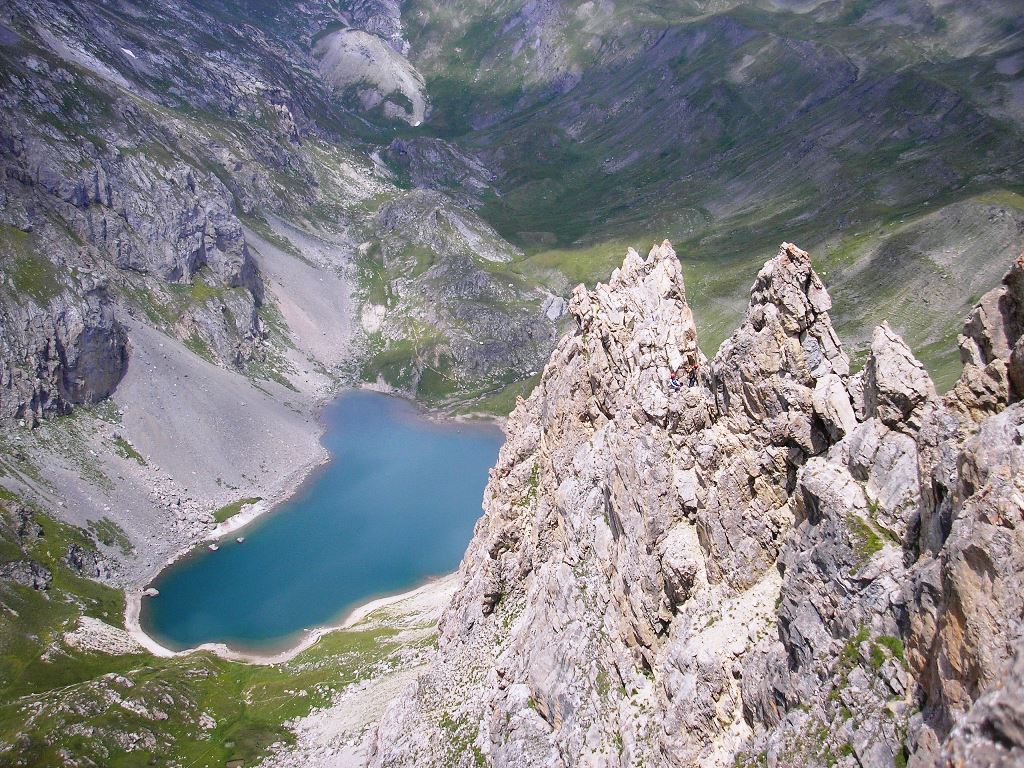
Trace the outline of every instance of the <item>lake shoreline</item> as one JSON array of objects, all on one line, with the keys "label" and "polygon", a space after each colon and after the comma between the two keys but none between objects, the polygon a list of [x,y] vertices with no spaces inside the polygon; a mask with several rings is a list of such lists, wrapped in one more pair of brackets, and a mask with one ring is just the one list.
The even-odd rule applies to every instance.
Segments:
[{"label": "lake shoreline", "polygon": [[325,634],[350,627],[353,615],[364,616],[373,610],[419,594],[436,582],[443,583],[455,574],[429,578],[410,589],[395,593],[385,593],[371,598],[347,611],[340,623],[311,629],[304,632],[296,644],[278,652],[267,654],[235,650],[223,643],[206,643],[180,651],[169,649],[146,632],[141,623],[142,601],[149,599],[160,599],[146,596],[145,592],[164,571],[182,559],[201,552],[201,547],[221,540],[278,510],[291,500],[330,463],[333,457],[324,441],[328,427],[324,417],[327,407],[347,392],[368,391],[396,398],[412,405],[424,420],[439,424],[491,425],[503,429],[508,419],[487,414],[468,414],[450,415],[428,409],[399,391],[364,383],[355,387],[346,387],[317,403],[315,415],[321,450],[291,473],[290,481],[272,496],[246,506],[238,513],[209,529],[205,535],[177,551],[158,569],[129,585],[124,589],[125,601],[124,626],[129,635],[143,647],[157,657],[169,658],[201,651],[209,651],[228,660],[260,664],[273,664],[285,662],[310,647]]},{"label": "lake shoreline", "polygon": [[424,406],[404,391],[385,384],[362,382],[355,389],[375,392],[404,400],[413,404],[422,414],[425,419],[437,422],[481,424],[491,424],[503,430],[508,421],[508,417],[482,411],[474,411],[452,414],[439,409],[432,409]]},{"label": "lake shoreline", "polygon": [[375,611],[395,604],[415,599],[422,599],[428,608],[440,611],[445,607],[453,592],[458,571],[438,577],[433,577],[409,590],[374,597],[346,611],[341,622],[306,630],[294,645],[271,654],[262,654],[234,649],[223,643],[204,643],[192,648],[176,651],[161,644],[142,629],[140,619],[141,604],[144,597],[141,590],[135,589],[126,594],[126,629],[131,638],[151,654],[159,658],[183,657],[200,652],[210,652],[221,658],[236,662],[260,665],[274,665],[288,662],[317,643],[325,635],[354,628],[365,620]]}]

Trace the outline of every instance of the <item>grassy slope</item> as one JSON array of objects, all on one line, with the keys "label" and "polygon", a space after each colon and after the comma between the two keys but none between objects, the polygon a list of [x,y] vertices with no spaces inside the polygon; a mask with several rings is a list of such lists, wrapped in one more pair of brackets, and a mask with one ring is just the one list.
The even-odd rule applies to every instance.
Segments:
[{"label": "grassy slope", "polygon": [[[618,8],[610,22],[560,26],[554,43],[580,71],[580,82],[565,94],[544,93],[530,50],[514,48],[523,28],[514,24],[520,2],[496,6],[468,0],[452,5],[418,0],[406,14],[416,62],[427,76],[436,110],[427,127],[497,164],[501,196],[485,198],[482,213],[497,230],[525,250],[527,256],[512,269],[563,294],[572,284],[605,279],[631,244],[641,250],[665,236],[673,240],[684,264],[704,346],[711,352],[738,322],[755,272],[785,238],[811,250],[826,274],[837,268],[835,251],[850,259],[827,281],[835,286],[839,331],[857,347],[891,306],[890,321],[918,351],[942,385],[956,374],[955,330],[976,291],[975,275],[981,272],[994,284],[1014,246],[1011,235],[988,239],[989,250],[938,268],[932,256],[943,249],[969,248],[983,238],[984,221],[959,221],[959,203],[996,195],[1002,212],[1014,211],[1013,192],[1024,180],[1024,137],[1002,110],[999,87],[1013,79],[995,72],[994,62],[1014,46],[1007,6],[996,4],[985,23],[959,24],[977,10],[964,6],[962,19],[918,19],[912,28],[878,19],[864,3],[848,2],[837,15],[800,15],[749,3],[718,4],[709,16],[702,7],[644,3]],[[880,254],[934,273],[913,282],[916,295],[891,288],[880,274],[859,268]],[[902,227],[937,210],[950,212],[927,220],[938,235],[923,249]],[[633,59],[615,53],[648,30],[657,42]],[[971,291],[942,291],[942,281],[971,284]],[[969,49],[967,29],[977,29],[985,44]],[[470,132],[470,122],[491,115],[494,125]],[[938,301],[912,303],[934,290]]]},{"label": "grassy slope", "polygon": [[73,574],[60,560],[71,542],[92,547],[88,534],[36,512],[46,535],[20,546],[6,518],[14,500],[4,494],[4,523],[0,532],[0,563],[29,557],[53,571],[53,583],[44,593],[0,579],[0,762],[6,765],[45,766],[85,765],[122,766],[217,766],[239,758],[248,766],[275,741],[289,742],[293,737],[283,723],[327,704],[340,688],[393,665],[400,643],[393,628],[334,632],[288,663],[272,666],[254,666],[225,661],[206,653],[164,660],[145,654],[116,656],[80,651],[62,642],[62,635],[75,627],[79,615],[91,616],[120,627],[125,606],[122,592]]}]

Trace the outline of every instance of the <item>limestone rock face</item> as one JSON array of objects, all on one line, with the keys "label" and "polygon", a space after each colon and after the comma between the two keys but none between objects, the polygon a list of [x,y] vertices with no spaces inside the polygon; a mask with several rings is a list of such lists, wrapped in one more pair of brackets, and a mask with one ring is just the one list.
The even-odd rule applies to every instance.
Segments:
[{"label": "limestone rock face", "polygon": [[[418,248],[440,257],[454,258],[458,257],[477,258],[493,262],[509,261],[521,253],[501,239],[493,229],[476,214],[451,203],[447,197],[435,191],[417,189],[381,206],[374,220],[384,236],[382,244],[385,266],[396,266],[409,248]],[[416,265],[414,261],[405,268],[410,272],[415,271]]]},{"label": "limestone rock face", "polygon": [[352,25],[357,28],[373,34],[387,41],[390,46],[403,55],[408,54],[409,44],[404,40],[401,18],[401,3],[397,0],[353,0],[349,5]]},{"label": "limestone rock face", "polygon": [[111,575],[110,565],[106,559],[94,549],[90,549],[77,544],[71,544],[64,558],[64,562],[75,572],[92,579],[108,579]]},{"label": "limestone rock face", "polygon": [[128,342],[125,330],[115,318],[102,282],[87,279],[79,292],[64,289],[43,306],[22,297],[0,295],[0,326],[6,330],[0,337],[0,416],[10,417],[34,424],[47,413],[66,413],[74,404],[95,403],[112,393],[126,370],[128,359]]},{"label": "limestone rock face", "polygon": [[442,191],[463,206],[470,208],[480,208],[480,197],[494,191],[495,173],[487,168],[480,160],[455,145],[440,138],[420,136],[396,139],[383,151],[382,156],[395,166],[403,170],[416,188]]},{"label": "limestone rock face", "polygon": [[935,389],[923,365],[915,359],[908,346],[885,323],[874,330],[871,351],[864,377],[864,407],[867,416],[877,418],[888,427],[899,429],[912,429],[919,424],[920,411],[924,404],[935,397]]},{"label": "limestone rock face", "polygon": [[951,408],[973,416],[980,409],[982,415],[987,411],[1024,397],[1024,294],[1024,253],[1015,262],[999,286],[984,295],[968,317],[959,340],[961,358],[965,366],[964,375],[951,394]]},{"label": "limestone rock face", "polygon": [[997,682],[992,689],[981,697],[966,716],[956,725],[951,736],[943,746],[939,759],[933,762],[939,765],[985,766],[989,768],[1008,768],[1021,765],[1024,761],[1024,701],[1019,692],[1024,688],[1024,665],[1019,657],[1010,676]]},{"label": "limestone rock face", "polygon": [[235,211],[231,192],[213,172],[203,172],[165,153],[90,153],[75,145],[41,140],[33,124],[16,111],[0,128],[0,249],[5,257],[0,265],[0,322],[5,332],[0,342],[0,389],[12,389],[18,394],[0,395],[2,414],[32,421],[47,413],[62,413],[75,403],[93,402],[112,393],[120,379],[128,356],[122,323],[128,295],[144,308],[145,316],[224,364],[237,366],[260,355],[260,344],[266,334],[258,312],[265,290]]},{"label": "limestone rock face", "polygon": [[509,416],[507,438],[485,492],[484,512],[460,569],[461,586],[441,619],[439,647],[428,672],[390,706],[367,742],[374,766],[782,766],[1011,765],[1024,749],[1020,668],[1024,490],[1024,408],[1010,385],[988,398],[974,396],[977,372],[1011,367],[1023,305],[1007,300],[1021,265],[1014,265],[995,302],[987,296],[968,320],[961,346],[975,350],[955,391],[941,400],[921,364],[888,325],[877,328],[864,370],[854,376],[827,314],[832,304],[806,253],[788,243],[758,274],[743,323],[709,362],[701,352],[678,261],[667,241],[642,258],[632,249],[606,285],[576,289],[567,309],[577,325],[557,346],[535,391]]},{"label": "limestone rock face", "polygon": [[377,317],[370,320],[384,339],[415,337],[424,326],[439,330],[439,343],[418,353],[408,389],[412,394],[431,371],[445,371],[448,377],[465,385],[495,378],[512,369],[521,379],[531,377],[541,368],[556,338],[555,324],[563,311],[550,302],[559,299],[495,272],[489,263],[509,261],[522,254],[494,231],[478,214],[458,205],[437,191],[416,189],[382,205],[374,219],[381,236],[378,251],[382,268],[394,277],[387,290],[398,300],[380,308]]}]

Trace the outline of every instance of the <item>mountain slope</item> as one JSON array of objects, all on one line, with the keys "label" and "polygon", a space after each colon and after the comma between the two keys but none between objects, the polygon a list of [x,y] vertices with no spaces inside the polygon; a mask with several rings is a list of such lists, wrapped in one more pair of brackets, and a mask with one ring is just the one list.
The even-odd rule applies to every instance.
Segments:
[{"label": "mountain slope", "polygon": [[[439,4],[413,2],[404,14],[414,61],[426,78],[434,106],[426,125],[494,172],[494,179],[478,195],[485,218],[530,256],[522,270],[558,289],[580,279],[590,283],[608,273],[627,244],[657,234],[672,238],[688,266],[703,335],[719,343],[739,320],[744,304],[742,275],[768,257],[781,231],[820,251],[827,245],[877,231],[888,249],[907,254],[899,238],[890,241],[889,226],[996,189],[1020,190],[1022,178],[1021,21],[1015,3],[770,3],[480,3]],[[932,220],[937,239],[955,251],[962,246],[953,210]],[[967,293],[948,316],[925,310],[947,339],[970,306]],[[889,299],[880,287],[853,279],[861,306],[884,306]],[[852,323],[839,325],[862,353],[870,339],[871,323]],[[916,350],[936,341],[917,327],[892,320]],[[1002,264],[1019,250],[1019,232],[993,250],[988,264]],[[950,385],[950,347],[927,363]],[[947,270],[953,281],[971,280],[974,266],[951,259]]]},{"label": "mountain slope", "polygon": [[[468,407],[537,371],[555,335],[550,293],[507,273],[504,263],[517,250],[471,212],[440,192],[419,220],[402,214],[417,197],[373,153],[394,135],[388,116],[351,104],[317,66],[318,33],[345,21],[336,10],[317,3],[297,4],[284,25],[280,11],[258,3],[156,4],[138,0],[113,13],[105,4],[39,2],[0,4],[0,76],[4,108],[0,124],[0,403],[4,443],[22,446],[0,460],[7,487],[84,527],[119,508],[118,523],[137,548],[133,554],[106,552],[136,578],[209,529],[212,512],[241,498],[278,499],[321,457],[315,413],[318,404],[345,383],[367,382],[427,399],[436,407]],[[74,423],[44,425],[46,419],[78,407]],[[367,13],[349,19],[370,29],[382,27]],[[143,459],[141,463],[122,456],[121,443]],[[76,435],[66,446],[49,432]],[[112,395],[114,412],[96,405]],[[26,436],[17,425],[44,427]]]},{"label": "mountain slope", "polygon": [[[534,393],[510,416],[507,441],[485,492],[485,511],[460,570],[461,586],[441,619],[439,648],[429,672],[388,709],[371,742],[372,765],[801,765],[1015,765],[1024,754],[1020,732],[1005,723],[1020,711],[1022,687],[1012,672],[1022,644],[1017,569],[1024,552],[1021,536],[1021,376],[1024,359],[1024,256],[976,307],[959,338],[966,371],[948,396],[940,398],[923,366],[886,324],[875,329],[865,369],[854,376],[829,319],[830,298],[804,252],[788,244],[758,274],[743,323],[708,363],[701,353],[678,262],[667,242],[642,259],[632,251],[607,284],[575,292],[569,309],[578,327],[559,343]],[[673,392],[669,372],[702,362],[696,383]]]},{"label": "mountain slope", "polygon": [[[169,556],[208,535],[213,519],[257,497],[263,510],[287,495],[322,457],[316,411],[341,385],[362,384],[393,389],[441,410],[507,412],[541,380],[538,372],[571,317],[562,317],[578,282],[594,285],[617,263],[626,243],[671,235],[679,247],[690,291],[667,269],[630,304],[589,320],[608,348],[584,344],[597,361],[629,342],[616,313],[655,314],[630,375],[616,373],[621,360],[591,370],[601,394],[582,418],[577,390],[557,415],[582,446],[601,424],[619,443],[583,468],[602,481],[615,534],[613,627],[574,625],[563,654],[593,649],[586,676],[532,681],[520,740],[509,746],[484,739],[476,747],[491,755],[533,761],[536,754],[602,743],[607,753],[683,757],[717,743],[716,761],[738,746],[803,758],[809,734],[832,750],[935,750],[955,719],[971,738],[993,732],[983,708],[959,717],[978,696],[996,711],[1007,704],[987,681],[1009,668],[990,647],[958,678],[924,667],[948,645],[954,667],[962,658],[950,627],[920,619],[911,632],[888,608],[852,599],[838,608],[826,631],[793,615],[814,596],[858,588],[866,577],[832,573],[777,579],[773,564],[835,539],[871,550],[884,533],[929,543],[933,595],[955,595],[957,572],[950,511],[963,509],[985,469],[967,468],[960,500],[932,499],[940,509],[928,534],[915,534],[897,497],[909,472],[910,436],[894,438],[856,408],[857,451],[884,443],[866,481],[863,456],[846,462],[855,484],[867,484],[866,529],[837,513],[832,527],[797,530],[798,495],[789,476],[803,466],[829,479],[806,493],[853,486],[823,450],[846,455],[844,397],[867,378],[884,350],[873,352],[874,328],[887,319],[945,390],[962,376],[956,341],[964,315],[1019,252],[1024,226],[1024,44],[1018,2],[714,0],[713,2],[0,0],[0,494],[72,524],[49,547],[4,529],[0,588],[5,606],[19,606],[0,630],[13,639],[4,669],[26,670],[16,694],[59,706],[63,678],[39,658],[70,659],[77,690],[91,705],[109,690],[103,675],[137,672],[137,660],[72,651],[64,638],[85,611],[90,619],[117,614],[119,590],[96,587],[142,583]],[[743,292],[782,232],[811,247],[834,290],[829,319],[814,305],[817,346],[796,347],[785,322],[779,338],[725,348],[718,369],[735,368],[741,401],[772,411],[771,427],[732,420],[718,432],[706,397],[693,411],[661,403],[645,357],[715,348],[737,326],[748,300]],[[709,666],[699,700],[663,710],[673,738],[659,736],[647,698],[659,705],[694,673],[687,658],[664,659],[666,638],[724,606],[814,634],[837,691],[866,675],[871,696],[844,699],[856,723],[833,727],[837,704],[802,672],[765,692]],[[555,547],[571,551],[569,571],[553,568],[552,589],[583,576],[605,599],[604,575],[589,558],[588,519],[567,531],[564,520],[547,513],[533,543],[521,544],[534,507],[556,500],[578,458],[567,446],[549,467],[545,445],[522,444],[537,461],[510,470],[513,523],[459,606],[514,620],[518,570]],[[653,413],[658,431],[638,454],[657,476],[683,430],[698,433],[736,461],[717,500],[725,531],[701,507],[694,464],[650,487],[685,496],[689,527],[667,542],[630,512],[624,486],[647,487],[620,410],[642,423]],[[256,759],[278,735],[290,737],[275,715],[257,724],[218,700],[217,754]],[[896,669],[901,646],[925,692],[928,737],[908,709],[877,718],[886,692],[906,680]],[[448,705],[416,738],[443,732],[463,760],[473,759],[474,710]],[[155,760],[205,740],[193,723],[157,719],[138,724],[158,742]],[[40,754],[63,746],[40,736],[54,711],[32,722],[20,702],[3,711],[4,742],[32,739]],[[931,488],[948,488],[963,435],[914,437],[914,450],[943,463]],[[997,356],[1008,360],[1008,348],[980,341],[962,385],[996,403],[1000,387],[977,373]],[[185,710],[210,692],[182,681],[189,665],[161,667],[156,686],[140,685],[140,701],[169,679]],[[506,696],[471,674],[469,704],[518,713],[519,686]],[[107,726],[81,741],[83,761],[112,751],[130,762]],[[520,634],[516,676],[556,668]],[[833,321],[864,377],[849,378],[824,329]],[[557,589],[531,627],[545,628],[563,608]],[[750,387],[752,354],[771,379],[767,392]],[[714,648],[730,626],[723,618],[700,636]],[[827,697],[812,714],[793,703],[807,692]],[[910,583],[886,544],[887,577]],[[852,617],[886,616],[862,636]],[[808,649],[786,637],[786,651],[808,663]],[[394,757],[437,745],[399,742]],[[770,315],[779,298],[768,292],[754,302]],[[764,649],[766,669],[779,670],[778,647]],[[609,701],[621,706],[619,731],[606,716]],[[832,359],[840,383],[818,369]],[[507,546],[530,556],[509,564]],[[732,498],[750,505],[735,521]],[[755,513],[771,509],[769,534]]]}]

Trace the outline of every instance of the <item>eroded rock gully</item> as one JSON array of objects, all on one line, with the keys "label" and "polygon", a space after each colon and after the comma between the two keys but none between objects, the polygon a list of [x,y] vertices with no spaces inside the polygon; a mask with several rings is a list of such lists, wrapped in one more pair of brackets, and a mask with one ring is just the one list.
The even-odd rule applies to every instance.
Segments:
[{"label": "eroded rock gully", "polygon": [[[460,570],[461,586],[441,619],[439,648],[428,672],[391,706],[368,739],[373,766],[437,766],[1020,765],[1024,758],[1021,640],[1024,558],[1024,409],[1022,397],[1024,264],[1020,259],[968,317],[960,343],[966,367],[958,385],[942,398],[911,351],[887,325],[876,328],[866,366],[855,375],[831,325],[829,296],[805,252],[787,243],[757,276],[743,324],[708,362],[701,353],[678,261],[667,241],[642,258],[632,250],[605,286],[575,289],[569,309],[578,327],[559,342],[537,388],[508,419],[508,437],[485,493],[484,511]],[[670,372],[701,362],[697,385],[671,390]]]}]

